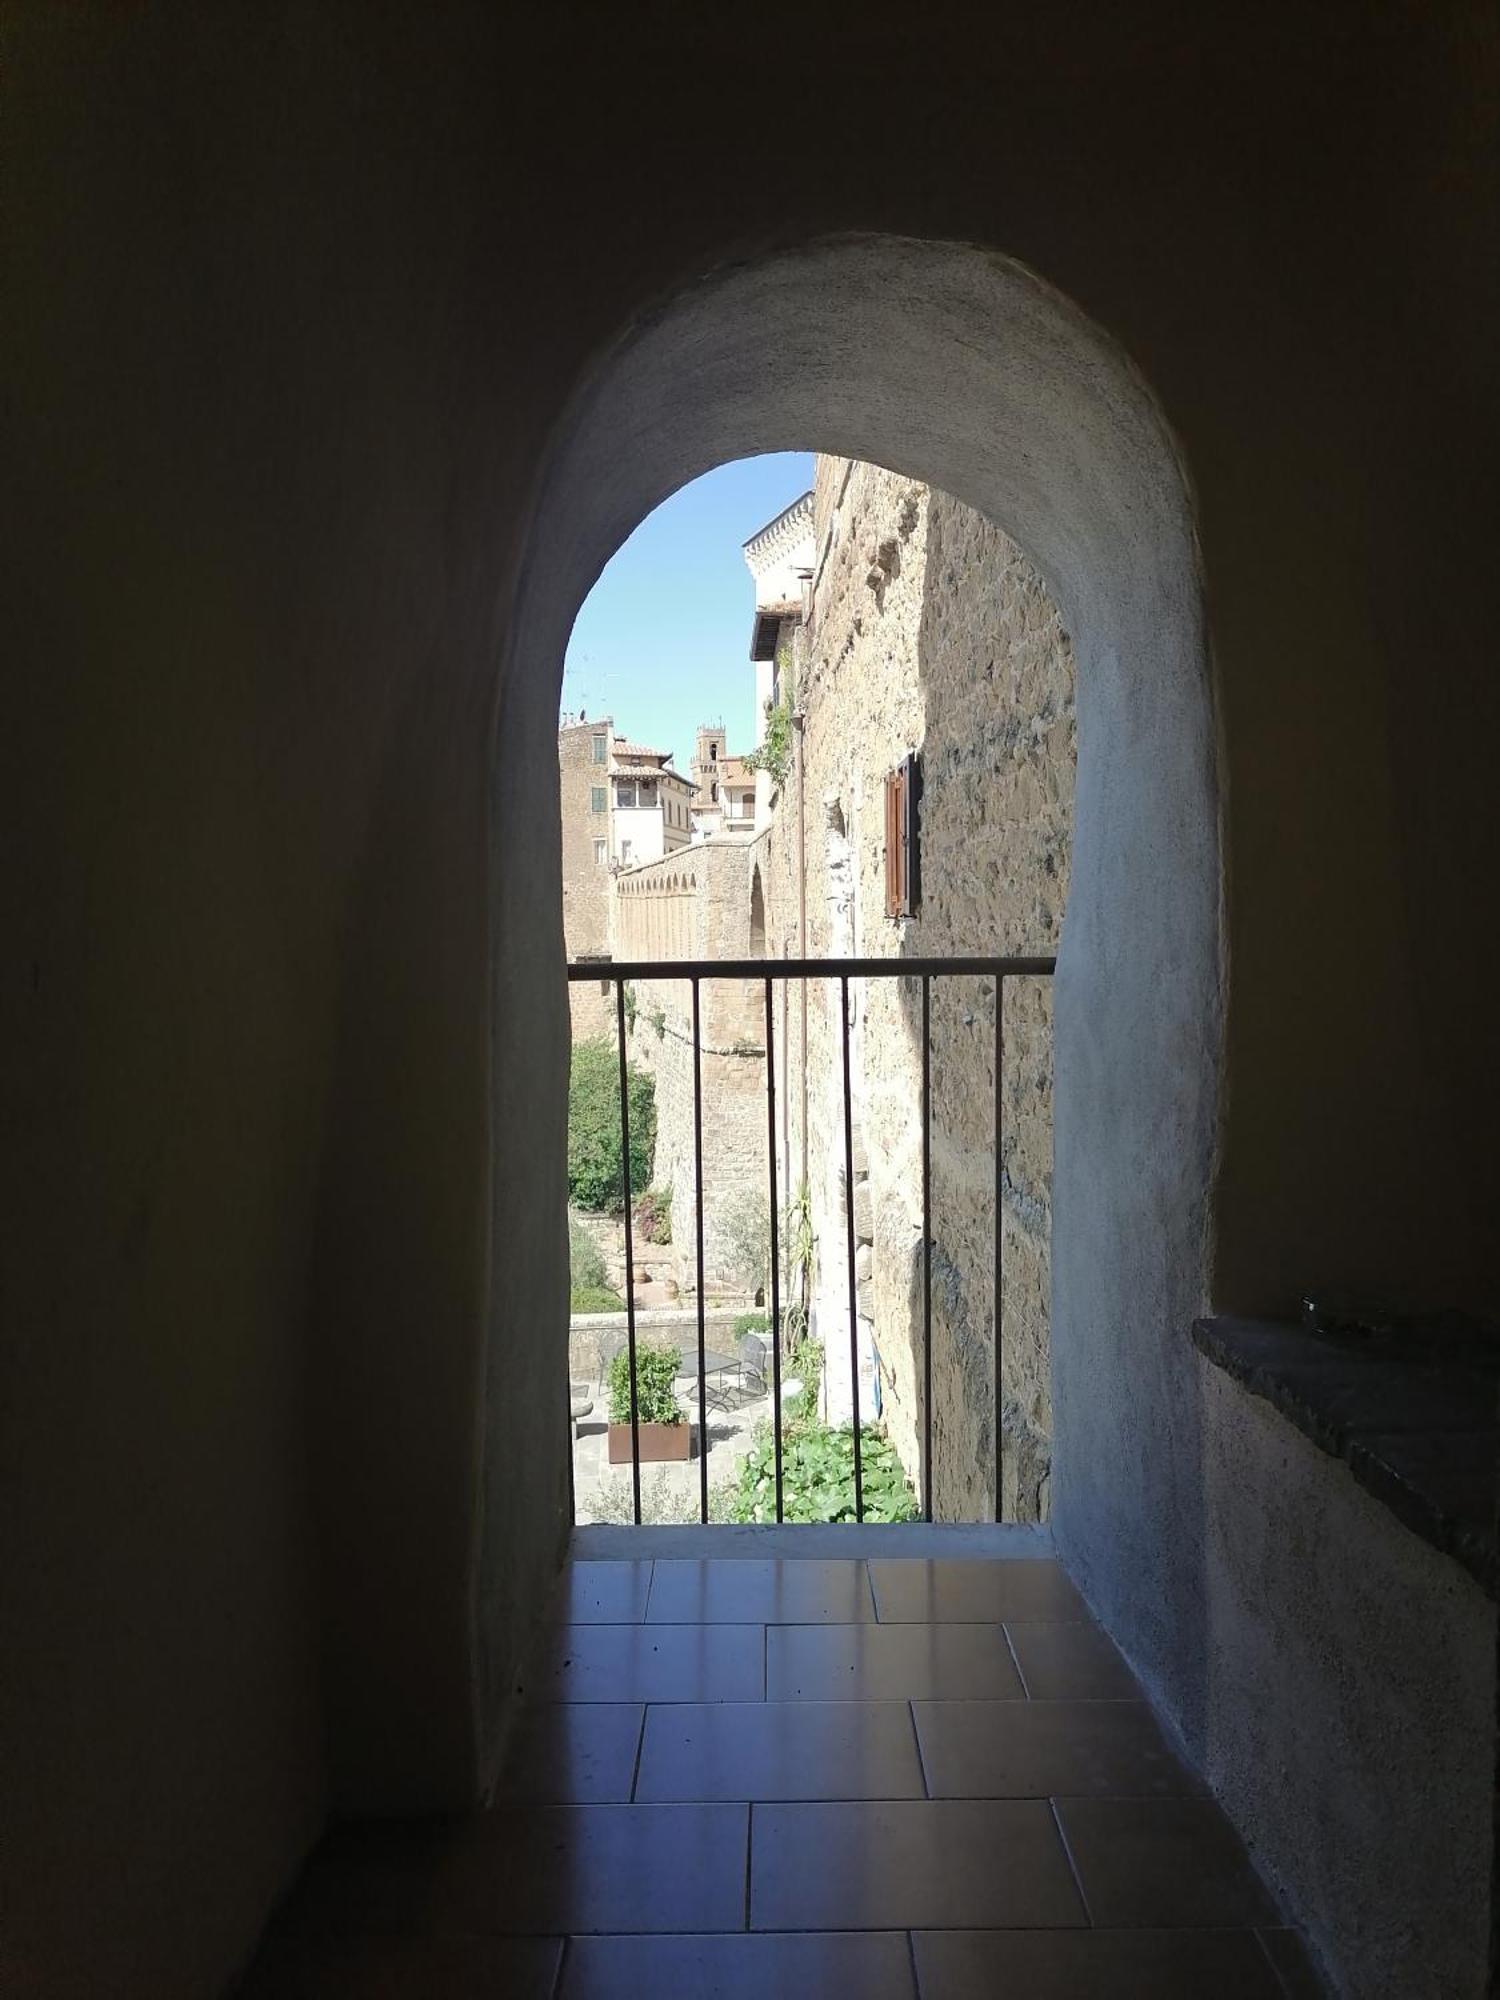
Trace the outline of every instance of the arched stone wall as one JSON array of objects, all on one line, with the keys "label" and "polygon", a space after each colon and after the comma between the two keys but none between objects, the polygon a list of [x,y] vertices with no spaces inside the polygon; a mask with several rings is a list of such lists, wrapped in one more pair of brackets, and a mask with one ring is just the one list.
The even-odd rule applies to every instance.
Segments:
[{"label": "arched stone wall", "polygon": [[[665,495],[717,463],[764,450],[816,448],[874,461],[927,480],[988,515],[1016,539],[1044,574],[1075,640],[1079,683],[1079,760],[1073,885],[1056,986],[1057,1081],[1054,1225],[1055,1525],[1061,1543],[1121,1638],[1179,1715],[1195,1710],[1194,1664],[1172,1636],[1193,1628],[1202,1581],[1190,1525],[1200,1511],[1185,1330],[1205,1299],[1220,1046],[1220,883],[1214,708],[1191,508],[1184,472],[1150,395],[1118,347],[1037,277],[1001,256],[963,246],[864,236],[823,242],[719,274],[672,302],[610,355],[559,430],[534,523],[503,684],[494,791],[497,853],[514,852],[528,821],[548,814],[555,777],[550,747],[564,647],[577,607],[613,550]],[[525,1022],[497,1076],[497,1118],[516,1129],[561,1134],[565,1053],[554,996],[559,967],[505,948],[525,920],[508,872],[496,875],[497,995],[501,1014]],[[527,1217],[527,1239],[548,1242],[547,1186],[531,1159],[497,1153],[498,1211]],[[561,1255],[512,1306],[561,1324]]]}]

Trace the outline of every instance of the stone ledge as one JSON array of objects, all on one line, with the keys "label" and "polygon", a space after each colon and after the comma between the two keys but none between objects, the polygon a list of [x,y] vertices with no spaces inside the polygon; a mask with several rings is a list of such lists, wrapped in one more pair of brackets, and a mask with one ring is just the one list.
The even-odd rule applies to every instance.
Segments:
[{"label": "stone ledge", "polygon": [[1372,1337],[1326,1333],[1285,1323],[1217,1317],[1195,1321],[1192,1336],[1198,1351],[1252,1394],[1264,1399],[1323,1451],[1346,1462],[1356,1480],[1412,1532],[1463,1566],[1492,1598],[1500,1598],[1500,1547],[1497,1543],[1496,1502],[1500,1424],[1495,1367],[1472,1345],[1451,1357],[1418,1330]]}]

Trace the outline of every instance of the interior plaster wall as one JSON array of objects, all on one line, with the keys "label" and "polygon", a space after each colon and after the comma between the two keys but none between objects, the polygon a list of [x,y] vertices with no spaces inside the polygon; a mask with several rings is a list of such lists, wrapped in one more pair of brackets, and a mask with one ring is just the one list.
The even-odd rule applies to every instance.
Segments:
[{"label": "interior plaster wall", "polygon": [[1205,1623],[1208,1698],[1202,1736],[1203,1769],[1272,1879],[1283,1883],[1348,2000],[1449,2000],[1486,1993],[1495,1729],[1496,1606],[1458,1565],[1406,1530],[1355,1482],[1346,1464],[1322,1452],[1278,1413],[1195,1354],[1194,1371],[1204,1433]]},{"label": "interior plaster wall", "polygon": [[[811,445],[874,456],[993,504],[961,464],[991,449],[965,377],[922,350],[883,389],[861,370],[885,273],[853,274],[867,310],[822,329],[860,408],[762,393],[766,337],[796,339],[776,301],[717,352],[679,321],[682,398],[650,393],[612,423],[618,452],[577,516],[536,515],[539,486],[633,323],[723,261],[849,229],[984,244],[1047,276],[1143,371],[1191,470],[1217,677],[1228,990],[1213,1208],[1199,1201],[1210,1105],[1193,1089],[1155,1148],[1188,1164],[1125,1235],[1098,1183],[1106,1261],[1139,1267],[1130,1323],[1053,1294],[1153,1416],[1151,1463],[1123,1483],[1058,1468],[1057,1525],[1092,1594],[1202,1746],[1205,1680],[1195,1407],[1174,1356],[1210,1256],[1220,1303],[1277,1311],[1308,1281],[1493,1302],[1493,938],[1474,918],[1493,879],[1490,477],[1494,461],[1493,40],[1487,8],[1336,9],[878,8],[855,37],[834,8],[789,7],[776,111],[796,145],[745,146],[766,105],[733,12],[555,7],[54,7],[7,9],[5,786],[16,843],[7,871],[5,1503],[4,1963],[123,1992],[205,1993],[227,1976],[326,1809],[462,1803],[481,1784],[509,1670],[564,1534],[564,1061],[554,681],[574,607],[614,546],[674,484],[739,449]],[[1211,748],[1188,731],[1189,781],[1141,821],[1104,764],[1081,776],[1075,881],[1185,868],[1191,893],[1153,890],[1168,962],[1195,968],[1148,996],[1072,917],[1058,1005],[1124,984],[1148,1051],[1085,1066],[1107,1118],[1130,1124],[1143,1059],[1201,1075],[1218,972],[1192,958],[1218,881],[1198,828]],[[1039,561],[1079,533],[1076,409],[1060,406],[1054,482],[1002,521]],[[1154,756],[1120,631],[1096,632],[1082,727]],[[1142,581],[1135,625],[1162,688],[1186,670]],[[483,1409],[526,1413],[528,1452],[488,1448]],[[1088,824],[1133,826],[1126,854],[1085,853]],[[1037,361],[1005,329],[1019,397]],[[516,590],[523,547],[532,552],[523,647]],[[825,115],[832,74],[860,117]],[[894,425],[914,383],[926,420]]]}]

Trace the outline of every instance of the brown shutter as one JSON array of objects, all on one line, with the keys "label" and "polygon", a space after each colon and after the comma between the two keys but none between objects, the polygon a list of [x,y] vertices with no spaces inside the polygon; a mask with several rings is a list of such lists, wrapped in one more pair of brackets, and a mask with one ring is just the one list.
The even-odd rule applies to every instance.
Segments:
[{"label": "brown shutter", "polygon": [[902,834],[903,818],[902,801],[903,773],[899,770],[887,774],[885,781],[885,821],[884,836],[885,858],[885,915],[894,919],[902,913],[904,881]]},{"label": "brown shutter", "polygon": [[885,907],[887,918],[916,915],[920,894],[918,802],[920,795],[920,766],[915,752],[885,778]]}]

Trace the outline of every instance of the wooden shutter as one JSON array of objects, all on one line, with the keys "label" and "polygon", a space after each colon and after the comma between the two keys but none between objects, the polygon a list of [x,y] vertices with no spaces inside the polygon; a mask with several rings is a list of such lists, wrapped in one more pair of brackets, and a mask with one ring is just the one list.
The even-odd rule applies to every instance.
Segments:
[{"label": "wooden shutter", "polygon": [[885,908],[887,918],[916,915],[918,909],[920,876],[918,836],[919,827],[920,767],[915,752],[885,778]]}]

